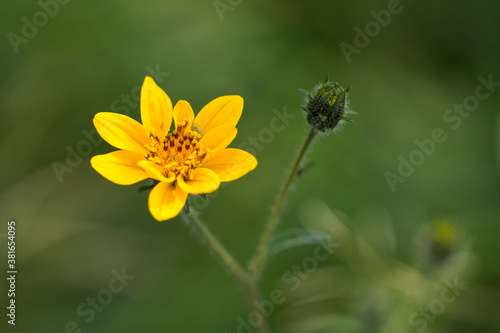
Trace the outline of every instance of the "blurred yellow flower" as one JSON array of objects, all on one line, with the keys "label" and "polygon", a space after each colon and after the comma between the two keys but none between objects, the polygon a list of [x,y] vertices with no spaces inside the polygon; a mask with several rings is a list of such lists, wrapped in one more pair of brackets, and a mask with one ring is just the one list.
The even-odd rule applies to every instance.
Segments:
[{"label": "blurred yellow flower", "polygon": [[[146,77],[142,87],[140,104],[142,124],[127,116],[118,113],[104,112],[99,113],[93,118],[94,125],[103,139],[120,150],[106,154],[94,156],[91,160],[92,167],[105,178],[119,185],[130,185],[149,178],[159,182],[150,192],[148,203],[151,214],[158,221],[168,220],[178,215],[183,208],[189,194],[200,194],[213,192],[219,187],[221,182],[233,181],[245,175],[257,166],[257,158],[244,151],[227,147],[237,135],[236,125],[242,115],[243,99],[239,96],[223,96],[215,99],[209,103],[195,116],[189,103],[181,100],[172,108],[172,102],[166,93],[158,87],[151,77]],[[173,117],[174,129],[170,132]]]},{"label": "blurred yellow flower", "polygon": [[433,255],[435,259],[441,260],[447,257],[459,246],[460,242],[461,231],[459,227],[456,222],[449,218],[436,218],[431,221],[430,229],[431,243],[431,250]]}]

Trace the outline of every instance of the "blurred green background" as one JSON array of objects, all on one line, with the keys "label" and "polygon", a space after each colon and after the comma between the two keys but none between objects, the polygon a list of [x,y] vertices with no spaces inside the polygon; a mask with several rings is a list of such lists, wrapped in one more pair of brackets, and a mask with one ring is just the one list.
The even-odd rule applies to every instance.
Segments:
[{"label": "blurred green background", "polygon": [[[312,89],[325,75],[351,89],[350,106],[358,115],[339,132],[317,140],[308,159],[315,164],[297,180],[279,230],[314,228],[330,233],[332,240],[340,245],[330,257],[300,276],[301,284],[295,291],[283,276],[312,256],[317,245],[299,247],[278,254],[269,260],[261,288],[265,300],[274,288],[285,292],[286,302],[274,305],[270,321],[276,332],[500,332],[499,204],[500,118],[498,86],[455,130],[442,118],[446,111],[475,93],[479,75],[500,82],[499,1],[402,1],[388,24],[377,31],[347,60],[339,45],[343,42],[355,46],[355,26],[362,30],[374,18],[370,11],[387,10],[389,1],[218,1],[189,1],[71,1],[66,4],[22,0],[0,4],[1,49],[0,58],[1,253],[0,268],[5,275],[7,221],[14,219],[17,224],[17,326],[6,325],[7,282],[1,279],[1,331],[48,332],[76,331],[71,322],[84,332],[252,332],[252,327],[244,328],[238,318],[248,322],[248,309],[237,285],[179,218],[158,224],[147,210],[147,193],[136,193],[141,184],[125,187],[108,182],[89,166],[91,156],[115,150],[106,143],[85,145],[94,114],[103,111],[127,112],[132,118],[141,119],[134,94],[150,71],[162,73],[156,81],[174,101],[187,99],[196,111],[215,97],[234,93],[245,97],[245,106],[234,148],[257,137],[260,149],[255,150],[259,165],[255,171],[220,190],[201,211],[202,218],[242,264],[252,255],[267,215],[292,159],[307,131],[300,106],[304,101],[297,88]],[[391,191],[384,175],[387,171],[397,173],[400,155],[406,159],[418,148],[414,141],[428,139],[435,128],[442,128],[447,136],[414,172]],[[273,138],[258,139],[275,115],[273,109],[295,115],[282,131],[273,133]],[[439,301],[444,284],[457,279],[467,285],[450,305]],[[136,276],[116,295],[106,292],[114,271]],[[82,316],[76,309],[98,295],[107,304]],[[35,18],[40,26],[37,32],[24,28],[30,38],[23,37],[23,26]],[[85,150],[68,166],[68,150]],[[68,168],[58,177],[53,167],[55,161]],[[428,308],[438,315],[413,315]],[[45,8],[54,15],[37,14]]]}]

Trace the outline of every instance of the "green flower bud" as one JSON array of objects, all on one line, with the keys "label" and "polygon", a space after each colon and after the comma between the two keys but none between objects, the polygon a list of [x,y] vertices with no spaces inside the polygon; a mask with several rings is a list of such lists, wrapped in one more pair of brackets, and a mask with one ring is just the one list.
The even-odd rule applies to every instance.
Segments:
[{"label": "green flower bud", "polygon": [[301,107],[307,112],[306,117],[309,124],[318,131],[325,132],[327,133],[337,127],[342,120],[351,121],[351,119],[344,116],[345,112],[348,110],[347,103],[347,95],[350,89],[345,89],[339,84],[335,82],[330,82],[327,76],[324,81],[317,86],[314,93],[311,93],[300,90],[302,92],[306,94],[307,98],[306,97],[307,104]]}]

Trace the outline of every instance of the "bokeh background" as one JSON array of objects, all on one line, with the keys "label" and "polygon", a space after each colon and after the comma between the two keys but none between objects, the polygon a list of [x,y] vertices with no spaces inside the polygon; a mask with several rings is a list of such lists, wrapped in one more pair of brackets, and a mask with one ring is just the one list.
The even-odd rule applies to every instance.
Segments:
[{"label": "bokeh background", "polygon": [[[248,324],[248,310],[239,287],[179,218],[158,224],[147,211],[147,193],[136,193],[141,184],[125,187],[108,182],[89,167],[91,156],[114,150],[105,142],[89,145],[85,133],[92,130],[93,114],[102,111],[124,112],[140,120],[135,94],[147,74],[162,72],[157,81],[173,100],[187,99],[196,111],[220,95],[240,94],[246,101],[234,148],[257,137],[259,167],[244,178],[226,185],[200,211],[205,222],[242,264],[249,260],[275,196],[307,130],[300,107],[304,102],[297,88],[311,89],[328,73],[331,79],[351,87],[350,106],[358,115],[339,132],[317,140],[308,158],[312,165],[296,182],[280,226],[280,233],[308,229],[328,234],[338,247],[325,261],[310,263],[317,245],[313,244],[282,251],[268,261],[261,288],[265,300],[275,288],[284,292],[286,302],[274,305],[270,321],[276,332],[500,332],[499,233],[500,92],[497,87],[455,130],[442,118],[447,110],[475,93],[479,75],[500,82],[498,1],[400,1],[401,11],[347,61],[339,45],[343,42],[354,46],[355,30],[375,20],[370,11],[386,10],[390,1],[94,1],[70,1],[55,8],[52,1],[25,0],[0,4],[1,51],[0,56],[0,160],[1,272],[5,276],[7,220],[17,222],[17,326],[6,325],[7,280],[1,279],[1,331],[40,332],[253,332]],[[384,176],[386,172],[398,173],[399,155],[406,159],[418,148],[414,141],[428,139],[435,128],[442,128],[448,137],[392,192]],[[136,277],[91,315],[76,312],[88,298],[103,297],[115,270]],[[296,116],[269,140],[263,133],[275,115],[274,109]],[[40,28],[14,48],[8,33],[23,37],[23,26],[36,15]],[[442,301],[442,291],[449,283],[460,283],[452,303]],[[58,178],[53,164],[67,167]],[[54,14],[44,24],[43,7]],[[84,153],[68,157],[68,151],[81,149]],[[296,288],[287,278],[301,279]]]}]

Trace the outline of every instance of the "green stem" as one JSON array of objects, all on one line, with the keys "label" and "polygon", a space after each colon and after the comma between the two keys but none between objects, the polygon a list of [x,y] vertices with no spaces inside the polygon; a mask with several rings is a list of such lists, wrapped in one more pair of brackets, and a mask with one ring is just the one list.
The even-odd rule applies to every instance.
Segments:
[{"label": "green stem", "polygon": [[260,295],[258,291],[257,286],[249,277],[248,280],[248,284],[245,288],[246,293],[250,308],[252,309],[252,312],[259,314],[262,318],[262,324],[257,327],[259,333],[270,333],[272,332],[268,322],[268,319],[266,314],[262,312],[262,308],[258,304],[262,304]]},{"label": "green stem", "polygon": [[182,212],[181,215],[186,223],[191,227],[195,229],[201,239],[213,252],[221,261],[224,265],[238,281],[244,289],[250,308],[261,315],[263,319],[262,325],[257,328],[260,333],[270,333],[271,331],[266,316],[258,306],[261,302],[260,296],[256,285],[249,275],[238,263],[212,233],[200,218],[196,214]]},{"label": "green stem", "polygon": [[242,285],[245,285],[248,279],[248,275],[243,269],[212,233],[199,217],[193,214],[188,214],[183,212],[182,215],[186,223],[192,227],[195,227],[198,232],[200,237],[216,255],[220,259],[224,265],[236,278]]},{"label": "green stem", "polygon": [[307,151],[314,139],[317,133],[315,129],[312,128],[305,140],[293,165],[286,181],[273,207],[265,228],[262,238],[261,238],[254,256],[250,263],[250,273],[252,281],[257,284],[260,279],[269,249],[269,245],[278,223],[280,214],[290,188],[297,174],[300,165],[305,156]]}]

